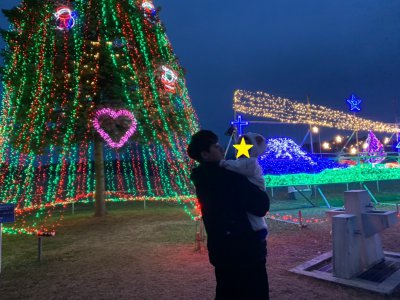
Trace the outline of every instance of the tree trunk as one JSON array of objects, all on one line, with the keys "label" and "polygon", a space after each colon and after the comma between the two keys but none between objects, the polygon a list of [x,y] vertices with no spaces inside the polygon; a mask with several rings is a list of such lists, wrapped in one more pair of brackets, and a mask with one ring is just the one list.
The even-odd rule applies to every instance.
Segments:
[{"label": "tree trunk", "polygon": [[95,162],[95,176],[96,180],[95,197],[95,217],[101,217],[106,215],[105,194],[105,186],[104,165],[103,146],[103,142],[101,138],[98,134],[95,134],[94,141],[94,146],[95,156],[94,154]]}]

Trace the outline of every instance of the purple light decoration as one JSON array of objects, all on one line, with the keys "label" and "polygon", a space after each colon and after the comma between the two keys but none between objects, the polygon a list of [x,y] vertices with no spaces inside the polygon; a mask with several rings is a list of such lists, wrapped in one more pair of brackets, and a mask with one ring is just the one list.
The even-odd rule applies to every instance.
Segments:
[{"label": "purple light decoration", "polygon": [[[123,146],[127,141],[134,133],[136,129],[137,122],[133,114],[129,111],[124,109],[116,111],[112,109],[108,108],[104,108],[99,110],[95,113],[95,117],[93,120],[93,125],[96,130],[100,135],[107,143],[110,147],[115,148],[119,148]],[[102,129],[99,120],[102,117],[108,117],[114,119],[114,120],[120,117],[125,117],[129,118],[132,122],[130,127],[128,130],[118,142],[113,141],[107,132]]]},{"label": "purple light decoration", "polygon": [[372,131],[369,131],[368,136],[365,143],[369,146],[366,149],[366,153],[361,156],[365,156],[367,157],[365,161],[373,164],[377,164],[382,162],[386,157],[386,154],[384,150],[384,147]]}]

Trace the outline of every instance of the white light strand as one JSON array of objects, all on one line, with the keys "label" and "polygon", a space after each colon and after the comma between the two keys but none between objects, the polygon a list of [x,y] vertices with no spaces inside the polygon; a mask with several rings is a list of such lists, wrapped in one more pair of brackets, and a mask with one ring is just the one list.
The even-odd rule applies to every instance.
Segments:
[{"label": "white light strand", "polygon": [[252,116],[274,119],[284,123],[307,124],[335,128],[342,130],[361,131],[390,132],[395,133],[400,131],[395,124],[386,123],[373,121],[354,116],[354,115],[331,109],[323,106],[311,104],[304,104],[287,99],[273,96],[263,92],[251,92],[240,90],[236,90],[234,97],[234,101],[233,108],[237,113],[241,113]]}]

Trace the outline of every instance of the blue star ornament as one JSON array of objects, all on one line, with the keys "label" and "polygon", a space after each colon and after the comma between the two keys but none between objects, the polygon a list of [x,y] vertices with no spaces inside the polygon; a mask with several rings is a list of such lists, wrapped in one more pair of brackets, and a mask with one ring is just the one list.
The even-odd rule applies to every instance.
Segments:
[{"label": "blue star ornament", "polygon": [[353,94],[351,95],[351,99],[348,99],[346,100],[350,107],[349,106],[350,111],[354,112],[358,112],[361,111],[360,105],[362,101],[362,100],[358,98]]}]

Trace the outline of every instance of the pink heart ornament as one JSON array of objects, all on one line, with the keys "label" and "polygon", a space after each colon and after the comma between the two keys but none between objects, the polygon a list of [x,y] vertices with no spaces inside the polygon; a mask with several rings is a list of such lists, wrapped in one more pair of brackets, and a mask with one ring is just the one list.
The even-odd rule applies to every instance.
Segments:
[{"label": "pink heart ornament", "polygon": [[[108,108],[104,108],[97,111],[93,120],[93,125],[96,130],[100,135],[107,143],[110,147],[115,148],[119,148],[123,146],[131,136],[136,132],[137,122],[133,114],[129,111],[124,109],[120,110],[115,110]],[[105,117],[112,118],[114,121],[120,117],[126,117],[131,120],[131,124],[129,128],[126,132],[121,138],[118,142],[114,141],[106,131],[101,127],[100,120],[101,117]]]}]

